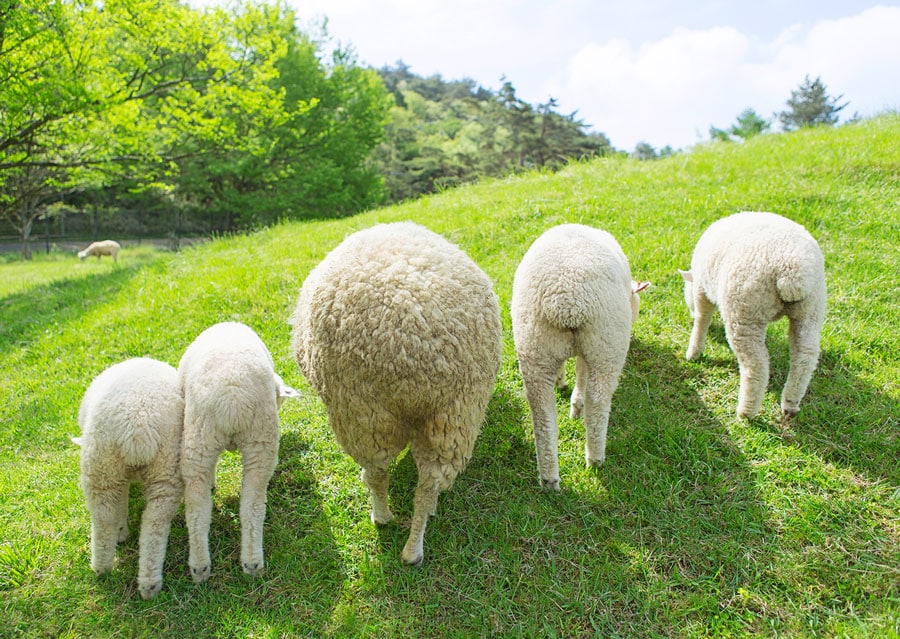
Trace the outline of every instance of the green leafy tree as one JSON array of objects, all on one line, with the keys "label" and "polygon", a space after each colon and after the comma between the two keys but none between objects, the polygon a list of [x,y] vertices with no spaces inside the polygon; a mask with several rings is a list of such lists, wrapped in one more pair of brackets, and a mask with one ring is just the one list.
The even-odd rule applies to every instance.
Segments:
[{"label": "green leafy tree", "polygon": [[721,129],[711,126],[709,132],[711,140],[726,141],[730,141],[734,137],[746,140],[750,138],[763,133],[770,129],[771,122],[761,117],[752,108],[747,108],[738,115],[736,123],[726,130]]},{"label": "green leafy tree", "polygon": [[791,92],[791,98],[786,102],[788,109],[779,113],[779,118],[785,130],[789,131],[794,129],[819,125],[835,125],[838,120],[838,113],[847,106],[850,102],[839,103],[843,96],[832,97],[828,95],[826,86],[818,76],[813,81],[807,76],[797,89]]}]

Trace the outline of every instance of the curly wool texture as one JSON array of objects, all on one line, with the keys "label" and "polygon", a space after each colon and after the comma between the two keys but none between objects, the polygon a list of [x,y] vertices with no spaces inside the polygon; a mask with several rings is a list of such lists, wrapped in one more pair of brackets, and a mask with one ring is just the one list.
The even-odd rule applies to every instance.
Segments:
[{"label": "curly wool texture", "polygon": [[237,322],[225,322],[208,328],[196,338],[183,355],[177,372],[185,400],[184,429],[181,468],[185,483],[185,513],[189,536],[189,564],[194,581],[200,583],[207,580],[211,572],[208,538],[212,508],[211,494],[218,458],[225,449],[241,451],[243,473],[240,500],[241,542],[241,560],[243,571],[255,577],[264,570],[263,533],[268,484],[277,463],[280,425],[278,411],[284,397],[296,396],[296,391],[285,384],[275,371],[272,357],[264,344],[251,328]]},{"label": "curly wool texture", "polygon": [[80,482],[91,517],[91,566],[99,574],[108,573],[113,567],[116,543],[127,539],[128,486],[132,481],[143,483],[146,504],[141,519],[138,584],[141,597],[149,600],[162,589],[164,560],[171,522],[181,500],[183,488],[179,466],[184,404],[175,369],[168,364],[147,358],[135,358],[112,366],[95,378],[84,395],[77,418],[83,435],[73,440],[81,446]]},{"label": "curly wool texture", "polygon": [[330,423],[340,445],[363,467],[363,479],[372,494],[372,520],[384,524],[393,517],[387,505],[387,467],[409,443],[419,474],[411,532],[402,556],[407,563],[418,564],[423,558],[422,542],[428,515],[433,514],[439,492],[448,489],[470,459],[493,388],[501,356],[501,329],[498,303],[489,279],[461,250],[433,232],[410,222],[379,225],[349,236],[311,272],[302,287],[294,315],[292,345],[300,369],[327,405]]},{"label": "curly wool texture", "polygon": [[613,236],[604,231],[579,224],[564,224],[549,229],[534,242],[523,258],[515,274],[511,307],[513,335],[527,397],[531,410],[540,479],[544,487],[559,491],[560,484],[557,448],[558,434],[554,381],[563,380],[565,359],[576,356],[576,383],[572,396],[571,414],[573,418],[584,413],[586,436],[585,457],[589,465],[600,465],[605,457],[605,444],[611,401],[627,356],[632,325],[639,311],[638,287],[632,281],[628,260]]},{"label": "curly wool texture", "polygon": [[737,415],[749,419],[756,415],[761,406],[769,376],[769,358],[765,343],[767,324],[785,316],[789,318],[790,369],[782,395],[781,406],[786,415],[796,415],[818,361],[820,333],[825,318],[827,297],[823,255],[816,240],[800,225],[777,214],[765,212],[741,212],[716,221],[702,234],[694,250],[690,272],[681,272],[685,282],[685,298],[694,320],[687,359],[700,358],[714,310],[717,306],[722,316],[728,341],[737,358],[741,377]]}]

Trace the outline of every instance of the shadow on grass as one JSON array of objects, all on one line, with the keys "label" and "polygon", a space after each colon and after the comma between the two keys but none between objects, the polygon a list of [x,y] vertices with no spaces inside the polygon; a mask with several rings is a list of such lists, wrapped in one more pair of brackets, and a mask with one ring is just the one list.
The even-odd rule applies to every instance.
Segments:
[{"label": "shadow on grass", "polygon": [[[754,420],[754,426],[778,432],[786,443],[799,446],[840,467],[846,467],[863,474],[869,479],[882,479],[894,485],[900,484],[900,438],[896,432],[900,420],[900,402],[864,380],[848,366],[843,353],[834,349],[824,349],[806,395],[803,399],[799,415],[793,418],[782,418],[780,422],[770,423],[760,418]],[[780,415],[780,396],[789,371],[789,347],[787,339],[787,319],[769,325],[767,344],[770,360],[770,375],[765,402],[775,404]],[[737,361],[730,349],[720,322],[714,320],[709,333],[710,340],[729,349],[727,357],[710,357],[705,352],[700,365],[733,368],[736,378],[738,374]],[[736,407],[736,394],[731,400]]]},{"label": "shadow on grass", "polygon": [[42,338],[45,328],[74,321],[95,308],[101,306],[143,268],[155,259],[149,256],[141,261],[133,260],[126,265],[119,265],[103,271],[54,281],[0,298],[0,314],[4,318],[0,325],[0,357],[14,350],[26,348],[34,341]]},{"label": "shadow on grass", "polygon": [[[544,636],[551,632],[568,636],[643,636],[669,633],[688,617],[701,622],[708,615],[731,615],[728,604],[741,587],[756,583],[771,560],[772,533],[747,460],[686,381],[689,374],[675,354],[635,341],[612,408],[606,465],[594,473],[583,467],[583,422],[566,418],[566,394],[559,394],[561,493],[545,493],[539,489],[529,413],[519,385],[501,382],[495,392],[472,462],[442,499],[426,533],[424,566],[414,570],[401,565],[398,557],[408,531],[400,526],[386,526],[381,534],[383,580],[393,586],[371,592],[365,604],[375,618],[404,618],[403,631],[429,635],[451,626],[456,633]],[[391,497],[395,513],[408,519],[416,480],[415,467],[408,455],[393,470]]]},{"label": "shadow on grass", "polygon": [[213,574],[205,584],[193,584],[188,567],[188,537],[182,507],[173,522],[165,566],[163,591],[152,602],[143,602],[137,591],[138,531],[143,504],[140,491],[133,487],[129,523],[132,530],[128,540],[119,547],[115,578],[99,582],[110,598],[120,600],[122,626],[117,627],[116,634],[128,635],[128,627],[141,636],[149,631],[155,636],[209,636],[220,631],[226,636],[250,636],[262,633],[262,628],[279,636],[287,636],[296,631],[301,635],[322,636],[340,595],[342,582],[347,577],[316,487],[320,482],[312,471],[313,465],[305,461],[310,444],[294,432],[285,432],[281,439],[279,464],[269,484],[267,514],[264,532],[265,573],[255,580],[243,573],[240,563],[241,534],[239,493],[222,498],[215,496],[209,538]]}]

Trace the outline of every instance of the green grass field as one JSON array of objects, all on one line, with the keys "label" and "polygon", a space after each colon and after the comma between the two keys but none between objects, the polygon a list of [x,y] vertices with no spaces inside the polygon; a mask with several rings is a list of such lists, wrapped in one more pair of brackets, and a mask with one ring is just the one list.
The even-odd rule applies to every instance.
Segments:
[{"label": "green grass field", "polygon": [[[557,174],[535,174],[480,184],[338,221],[284,224],[250,236],[218,240],[177,253],[124,249],[118,265],[58,255],[0,265],[0,637],[289,637],[293,636],[552,637],[898,637],[900,628],[900,116],[893,114],[848,126],[761,137],[745,144],[717,144],[653,163],[611,158],[572,166]],[[399,521],[377,530],[368,520],[368,499],[354,463],[334,443],[323,406],[304,382],[289,350],[289,319],[300,285],[311,268],[347,234],[379,222],[411,219],[459,244],[493,278],[504,321],[504,359],[473,460],[441,502],[426,534],[424,566],[415,570],[400,564],[417,476],[408,455],[394,465],[390,497]],[[86,386],[99,371],[128,357],[148,355],[176,365],[188,343],[209,324],[240,320],[256,329],[273,353],[277,370],[303,397],[284,403],[279,466],[270,484],[265,537],[267,573],[257,581],[239,569],[239,457],[227,452],[220,464],[211,535],[213,577],[200,587],[189,579],[183,510],[174,519],[162,594],[146,603],[136,593],[136,532],[118,549],[116,571],[101,581],[89,568],[89,518],[78,486],[77,409]],[[583,467],[583,425],[567,418],[566,396],[559,395],[562,494],[546,494],[538,486],[532,434],[510,332],[508,307],[514,270],[529,244],[548,227],[563,222],[589,223],[613,232],[629,257],[635,279],[650,280],[610,418],[607,461],[597,473]],[[804,224],[824,248],[830,298],[819,366],[797,420],[782,422],[778,401],[788,367],[785,323],[769,327],[772,378],[761,415],[750,423],[734,418],[739,373],[718,319],[700,363],[683,361],[691,324],[676,269],[688,267],[693,244],[710,221],[739,210],[772,210]],[[133,489],[131,527],[137,531],[141,492]]]}]

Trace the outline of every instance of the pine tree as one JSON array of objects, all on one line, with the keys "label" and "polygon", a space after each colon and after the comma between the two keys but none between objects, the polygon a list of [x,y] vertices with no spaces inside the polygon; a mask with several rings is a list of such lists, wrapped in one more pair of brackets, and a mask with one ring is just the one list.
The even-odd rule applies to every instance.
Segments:
[{"label": "pine tree", "polygon": [[850,103],[837,104],[844,96],[830,97],[827,92],[826,87],[819,76],[813,80],[807,75],[799,88],[791,92],[791,97],[786,103],[789,109],[780,113],[779,118],[785,130],[789,131],[794,129],[814,126],[822,124],[831,126],[837,123],[838,113]]}]

